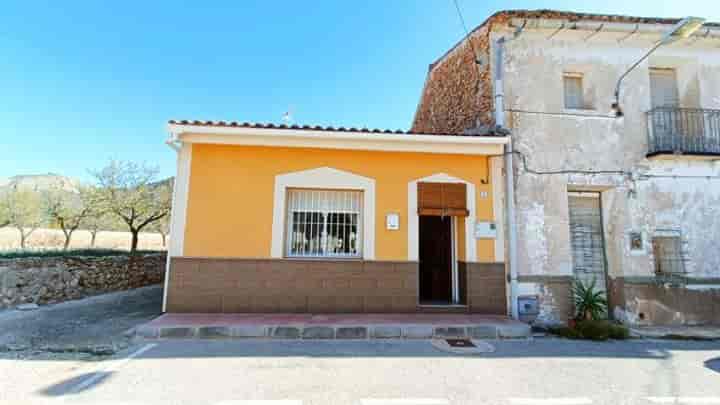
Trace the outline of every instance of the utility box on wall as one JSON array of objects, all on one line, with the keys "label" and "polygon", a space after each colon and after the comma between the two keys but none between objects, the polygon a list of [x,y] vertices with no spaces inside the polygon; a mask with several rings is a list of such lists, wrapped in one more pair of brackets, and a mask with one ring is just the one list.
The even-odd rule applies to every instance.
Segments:
[{"label": "utility box on wall", "polygon": [[483,221],[475,222],[474,231],[474,237],[477,239],[495,239],[497,236],[497,231],[496,226],[494,222]]},{"label": "utility box on wall", "polygon": [[524,296],[517,296],[518,310],[519,320],[526,322],[531,322],[535,320],[539,314],[539,310],[538,295],[528,295]]}]

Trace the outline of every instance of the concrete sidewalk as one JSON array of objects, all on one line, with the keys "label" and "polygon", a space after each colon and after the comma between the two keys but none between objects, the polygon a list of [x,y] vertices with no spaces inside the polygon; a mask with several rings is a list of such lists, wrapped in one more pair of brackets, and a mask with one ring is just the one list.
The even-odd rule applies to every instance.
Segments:
[{"label": "concrete sidewalk", "polygon": [[651,339],[668,339],[691,340],[720,340],[720,326],[646,326],[631,328],[631,333],[637,337]]},{"label": "concrete sidewalk", "polygon": [[137,336],[147,339],[168,338],[202,338],[206,339],[229,338],[317,339],[406,339],[455,338],[495,339],[502,338],[527,338],[531,336],[531,330],[529,325],[506,317],[469,314],[165,314],[136,329]]}]

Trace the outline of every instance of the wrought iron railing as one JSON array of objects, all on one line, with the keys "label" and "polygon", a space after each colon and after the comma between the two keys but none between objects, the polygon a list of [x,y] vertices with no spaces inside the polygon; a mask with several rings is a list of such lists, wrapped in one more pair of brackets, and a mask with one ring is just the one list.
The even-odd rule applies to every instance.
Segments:
[{"label": "wrought iron railing", "polygon": [[720,110],[679,108],[671,107],[658,107],[647,112],[648,144],[648,155],[670,154],[720,155]]}]

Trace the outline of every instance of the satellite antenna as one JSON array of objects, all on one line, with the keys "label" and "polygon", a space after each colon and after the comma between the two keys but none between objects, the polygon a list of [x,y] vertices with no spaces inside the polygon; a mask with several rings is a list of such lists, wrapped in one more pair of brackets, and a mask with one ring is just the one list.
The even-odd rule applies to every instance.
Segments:
[{"label": "satellite antenna", "polygon": [[282,115],[282,120],[284,124],[289,125],[291,124],[293,119],[292,116],[292,107],[289,107],[287,111]]}]

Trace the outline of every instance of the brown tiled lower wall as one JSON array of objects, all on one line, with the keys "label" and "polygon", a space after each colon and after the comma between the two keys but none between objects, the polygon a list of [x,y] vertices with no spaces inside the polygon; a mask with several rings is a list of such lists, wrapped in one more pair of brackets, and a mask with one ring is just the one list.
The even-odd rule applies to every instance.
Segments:
[{"label": "brown tiled lower wall", "polygon": [[343,312],[347,313],[358,312],[378,313],[397,312],[415,312],[417,308],[417,289],[418,265],[414,262],[287,260],[281,259],[229,259],[180,257],[171,259],[167,312],[202,312],[207,313],[232,312]]},{"label": "brown tiled lower wall", "polygon": [[504,263],[492,263],[458,262],[458,271],[459,273],[461,297],[468,306],[469,312],[477,313],[503,315],[507,315],[507,305],[506,286],[505,267]]},{"label": "brown tiled lower wall", "polygon": [[681,325],[704,324],[720,324],[720,290],[694,290],[679,286],[668,286],[649,280],[643,280],[620,278],[611,279],[610,299],[614,309],[621,310],[618,314],[627,319],[629,323],[651,325]]},{"label": "brown tiled lower wall", "polygon": [[[280,312],[405,313],[417,312],[418,263],[413,262],[369,261],[328,261],[272,259],[228,259],[177,257],[171,259],[167,307],[167,312],[198,312],[202,313],[237,312],[276,313]],[[459,268],[467,276],[464,288],[469,313],[506,314],[504,271],[504,264],[461,262]]]}]

